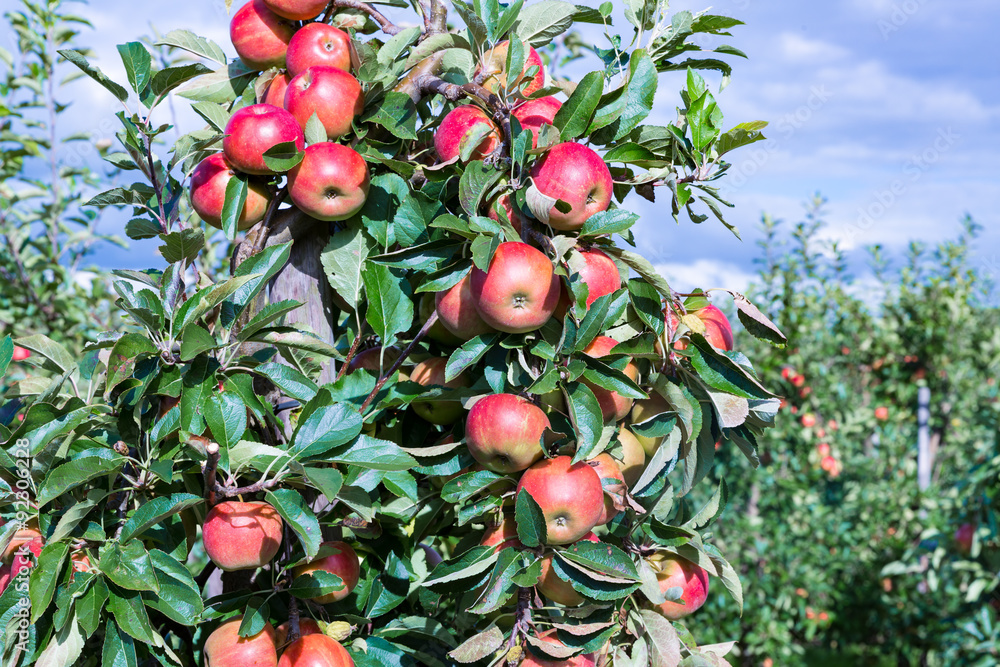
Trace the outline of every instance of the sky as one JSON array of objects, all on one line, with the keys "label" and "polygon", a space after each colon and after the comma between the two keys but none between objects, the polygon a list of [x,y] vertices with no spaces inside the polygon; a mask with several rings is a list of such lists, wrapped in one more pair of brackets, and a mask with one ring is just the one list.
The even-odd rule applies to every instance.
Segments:
[{"label": "sky", "polygon": [[[733,29],[732,37],[703,40],[704,45],[731,43],[747,53],[749,60],[729,59],[735,67],[731,84],[719,93],[719,79],[709,76],[728,127],[750,120],[768,120],[767,141],[730,154],[733,164],[722,194],[736,205],[726,218],[742,230],[742,243],[713,218],[697,226],[684,217],[675,224],[667,200],[652,205],[636,198],[626,202],[643,216],[635,228],[637,246],[681,292],[696,286],[744,289],[753,277],[759,219],[764,211],[791,224],[801,219],[804,202],[818,191],[828,198],[826,238],[840,241],[861,267],[866,244],[883,244],[890,257],[900,258],[912,239],[932,244],[958,235],[960,218],[970,212],[985,229],[974,250],[974,260],[981,270],[1000,281],[1000,168],[995,157],[1000,151],[1000,47],[994,33],[1000,22],[1000,4],[993,0],[829,0],[822,2],[743,0],[717,0],[710,12],[734,16],[747,24]],[[98,64],[114,78],[125,79],[114,45],[157,30],[187,28],[213,39],[234,55],[228,40],[228,19],[223,0],[176,0],[147,3],[118,0],[96,0],[88,4],[73,3],[76,12],[90,19],[96,29],[82,33],[81,43],[95,48]],[[62,132],[91,131],[96,138],[114,134],[116,101],[96,84],[83,80],[68,91],[75,108]],[[104,249],[94,259],[108,268],[160,266],[154,240],[131,242],[130,250]],[[684,74],[665,74],[660,77],[658,103],[647,123],[663,124],[674,120]],[[177,123],[184,132],[203,123],[177,99]],[[708,9],[707,0],[673,1],[671,11]],[[126,215],[107,216],[104,232],[120,232]],[[17,5],[13,0],[0,0],[0,11]],[[624,32],[627,24],[617,15],[615,25]],[[0,35],[0,43],[9,47],[10,35]]]}]

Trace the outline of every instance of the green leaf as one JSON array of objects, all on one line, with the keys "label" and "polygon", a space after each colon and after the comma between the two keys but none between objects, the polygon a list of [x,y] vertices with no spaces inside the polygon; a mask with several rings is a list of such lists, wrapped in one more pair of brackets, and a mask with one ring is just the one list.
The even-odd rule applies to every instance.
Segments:
[{"label": "green leaf", "polygon": [[363,271],[372,249],[371,241],[360,227],[351,226],[334,233],[320,256],[327,278],[335,292],[353,309],[357,309],[364,288]]},{"label": "green leaf", "polygon": [[137,591],[126,590],[111,584],[108,605],[108,609],[117,623],[107,625],[112,628],[116,625],[119,630],[124,632],[136,640],[145,644],[154,644],[152,626],[144,605],[141,594]]},{"label": "green leaf", "polygon": [[451,354],[447,362],[445,375],[446,381],[450,381],[475,364],[485,355],[488,350],[496,344],[500,337],[499,333],[487,333],[475,337],[464,343]]},{"label": "green leaf", "polygon": [[561,141],[571,141],[584,135],[589,125],[603,93],[604,76],[602,72],[590,72],[583,77],[568,100],[559,110],[554,119],[554,125],[561,130]]},{"label": "green leaf", "polygon": [[290,397],[303,402],[309,402],[316,394],[319,388],[312,380],[297,370],[285,364],[270,362],[257,367],[255,372],[269,379],[284,393]]},{"label": "green leaf", "polygon": [[569,385],[566,392],[569,412],[575,431],[577,443],[577,449],[573,459],[574,463],[591,458],[599,453],[597,449],[600,443],[604,425],[601,408],[592,390],[581,382],[574,382]]},{"label": "green leaf", "polygon": [[141,42],[130,42],[125,44],[118,44],[117,49],[123,62],[129,82],[133,90],[138,94],[142,92],[149,81],[152,62],[152,58],[149,52]]},{"label": "green leaf", "polygon": [[536,48],[547,45],[555,38],[571,27],[574,17],[578,11],[577,7],[571,3],[560,0],[545,0],[529,5],[521,10],[514,26],[514,32],[526,43]]},{"label": "green leaf", "polygon": [[284,173],[291,170],[303,160],[305,153],[299,149],[295,141],[277,143],[262,154],[266,167],[277,173]]},{"label": "green leaf", "polygon": [[127,236],[134,240],[141,240],[155,238],[163,231],[158,223],[148,218],[135,218],[126,223],[125,231]]},{"label": "green leaf", "polygon": [[762,132],[768,123],[764,121],[754,121],[752,122],[742,123],[722,134],[716,143],[715,150],[720,157],[725,154],[731,151],[766,139]]},{"label": "green leaf", "polygon": [[652,664],[663,665],[681,665],[681,646],[677,631],[669,621],[656,611],[645,609],[639,612],[644,623],[655,662]]},{"label": "green leaf", "polygon": [[[182,332],[190,325],[200,320],[203,316],[238,292],[243,287],[259,278],[258,274],[248,275],[237,269],[237,275],[220,284],[210,285],[198,291],[178,308],[173,318],[173,331]],[[257,262],[252,266],[245,269],[248,271],[258,266]],[[244,264],[252,261],[248,260]]]},{"label": "green leaf", "polygon": [[84,55],[78,51],[74,50],[61,50],[57,52],[68,61],[72,63],[114,95],[120,102],[126,102],[129,97],[129,93],[125,88],[109,79],[100,69],[90,64]]},{"label": "green leaf", "polygon": [[127,459],[116,454],[111,454],[106,457],[94,456],[85,456],[72,460],[57,467],[48,474],[37,495],[37,502],[40,508],[62,495],[97,478],[117,473],[124,465]]},{"label": "green leaf", "polygon": [[253,79],[257,78],[258,72],[248,69],[238,59],[231,63],[192,81],[176,91],[179,96],[196,101],[206,101],[220,104],[233,102],[241,95]]},{"label": "green leaf", "polygon": [[322,388],[313,400],[304,407],[291,441],[292,452],[302,459],[321,455],[330,450],[351,441],[360,434],[363,424],[362,418],[356,408],[346,403],[334,402],[328,388]]},{"label": "green leaf", "polygon": [[223,50],[212,40],[198,36],[187,30],[172,30],[156,42],[157,46],[165,45],[182,49],[199,56],[210,59],[222,65],[226,65],[227,59]]},{"label": "green leaf", "polygon": [[361,122],[368,122],[380,125],[400,139],[410,141],[417,139],[416,126],[418,116],[415,104],[408,94],[394,91],[389,91],[377,105],[362,116]]},{"label": "green leaf", "polygon": [[608,235],[615,233],[620,234],[633,226],[639,219],[638,215],[623,209],[610,209],[593,215],[586,221],[580,231],[580,237]]},{"label": "green leaf", "polygon": [[526,547],[533,548],[541,546],[547,543],[547,528],[544,513],[533,497],[528,493],[526,489],[522,489],[517,495],[515,503],[515,519],[517,528],[518,538]]},{"label": "green leaf", "polygon": [[334,573],[322,570],[317,570],[310,573],[296,577],[288,589],[288,593],[301,599],[312,599],[340,591],[344,588],[344,581]]},{"label": "green leaf", "polygon": [[429,34],[425,39],[416,46],[412,48],[404,66],[408,70],[412,68],[421,61],[439,51],[452,48],[471,50],[469,43],[464,37],[458,34],[450,33]]},{"label": "green leaf", "polygon": [[12,361],[14,349],[14,344],[10,335],[6,335],[0,342],[0,378],[6,373],[9,363]]},{"label": "green leaf", "polygon": [[701,379],[709,386],[721,392],[749,399],[771,399],[775,395],[767,390],[743,367],[724,354],[715,349],[702,335],[691,332],[690,337],[694,345],[688,348],[692,364]]},{"label": "green leaf", "polygon": [[470,638],[447,655],[459,663],[473,663],[490,657],[504,646],[506,640],[503,632],[495,625],[491,624],[488,629]]},{"label": "green leaf", "polygon": [[220,345],[213,336],[204,328],[196,324],[192,324],[184,330],[180,351],[182,361],[189,361],[204,352],[215,349]]},{"label": "green leaf", "polygon": [[104,629],[105,633],[102,657],[102,667],[138,667],[138,659],[133,638],[114,624],[107,624]]},{"label": "green leaf", "polygon": [[69,553],[69,545],[63,541],[46,545],[39,555],[37,566],[32,569],[29,580],[29,594],[31,602],[31,622],[36,622],[44,614],[52,600],[61,575],[64,563]]},{"label": "green leaf", "polygon": [[200,623],[205,608],[198,585],[185,565],[171,555],[153,548],[149,553],[159,585],[159,593],[141,592],[146,606],[158,611],[176,622],[186,626],[194,626]]},{"label": "green leaf", "polygon": [[663,335],[665,328],[665,322],[662,299],[660,293],[650,284],[641,280],[633,279],[628,281],[627,286],[633,308],[642,320],[658,337]]},{"label": "green leaf", "polygon": [[380,337],[382,346],[389,347],[395,343],[399,334],[408,330],[412,324],[414,313],[411,288],[409,282],[384,265],[370,263],[363,268],[362,276],[368,301],[368,308],[366,312],[366,319],[375,334]]},{"label": "green leaf", "polygon": [[629,63],[630,75],[620,102],[620,113],[592,139],[598,143],[607,143],[625,138],[651,111],[654,103],[658,80],[656,68],[652,60],[643,49],[633,52]]},{"label": "green leaf", "polygon": [[147,530],[168,518],[202,502],[202,497],[187,493],[176,493],[169,496],[162,496],[143,503],[127,520],[119,538],[123,543],[128,542],[134,537],[139,536]]},{"label": "green leaf", "polygon": [[[234,279],[250,278],[246,281],[241,281],[226,302],[232,305],[236,314],[242,312],[270,281],[287,263],[290,257],[292,241],[270,246],[242,262],[235,272]],[[265,311],[260,310],[258,317]],[[244,331],[250,329],[248,324]],[[279,304],[272,304],[266,308]]]},{"label": "green leaf", "polygon": [[159,593],[159,585],[149,553],[140,540],[132,540],[123,545],[116,541],[108,542],[101,548],[98,566],[101,572],[112,582],[117,586],[132,591],[149,591]]},{"label": "green leaf", "polygon": [[234,177],[229,179],[226,188],[223,208],[221,216],[222,228],[227,238],[231,240],[235,239],[238,228],[239,219],[245,208],[249,189],[247,177],[237,173]]},{"label": "green leaf", "polygon": [[324,455],[324,460],[373,470],[386,471],[398,471],[409,470],[417,465],[417,461],[409,454],[404,451],[396,443],[362,434],[348,448],[331,451]]},{"label": "green leaf", "polygon": [[730,292],[738,309],[738,316],[745,329],[753,336],[782,348],[787,343],[787,339],[777,326],[740,292]]},{"label": "green leaf", "polygon": [[505,176],[505,172],[487,167],[483,161],[474,161],[467,166],[461,177],[459,185],[459,199],[464,210],[471,216],[477,215],[484,199],[496,183]]},{"label": "green leaf", "polygon": [[318,113],[313,113],[307,122],[305,129],[305,140],[307,145],[311,145],[319,143],[323,143],[328,141],[327,133],[322,121],[319,117]]},{"label": "green leaf", "polygon": [[267,502],[271,504],[297,535],[308,559],[312,559],[316,557],[322,541],[322,535],[318,520],[303,497],[297,491],[290,489],[280,489],[276,491],[267,491],[266,496]]},{"label": "green leaf", "polygon": [[160,237],[165,243],[159,247],[160,254],[167,263],[177,263],[181,262],[188,263],[196,259],[205,246],[204,231],[200,229],[187,229],[175,232]]},{"label": "green leaf", "polygon": [[37,334],[23,337],[14,340],[15,344],[26,349],[48,361],[43,367],[48,370],[61,374],[74,371],[77,367],[77,360],[64,346],[41,334]]},{"label": "green leaf", "polygon": [[203,402],[202,406],[205,419],[215,441],[223,447],[228,448],[235,446],[243,436],[247,428],[247,406],[235,392],[219,392],[211,395]]},{"label": "green leaf", "polygon": [[154,96],[162,97],[188,81],[205,74],[209,74],[213,71],[199,62],[185,65],[163,69],[155,74],[151,82],[151,90]]}]

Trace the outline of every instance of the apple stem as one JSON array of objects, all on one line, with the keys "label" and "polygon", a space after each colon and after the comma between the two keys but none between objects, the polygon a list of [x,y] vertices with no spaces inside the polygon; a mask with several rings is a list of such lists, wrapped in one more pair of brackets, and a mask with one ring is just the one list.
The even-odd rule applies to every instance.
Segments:
[{"label": "apple stem", "polygon": [[377,395],[390,377],[396,372],[414,349],[419,342],[438,321],[438,315],[436,310],[428,319],[420,330],[398,358],[384,375],[379,379],[374,388],[360,408],[360,412],[364,413],[374,400]]}]

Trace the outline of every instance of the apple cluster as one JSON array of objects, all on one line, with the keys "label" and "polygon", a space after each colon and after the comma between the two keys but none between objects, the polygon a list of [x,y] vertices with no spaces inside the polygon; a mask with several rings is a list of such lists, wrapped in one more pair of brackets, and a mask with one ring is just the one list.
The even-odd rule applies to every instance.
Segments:
[{"label": "apple cluster", "polygon": [[[18,529],[0,554],[0,595],[25,571],[34,568],[45,544],[44,539],[37,526],[37,522],[33,520],[28,524]],[[75,549],[70,553],[71,581],[75,572],[89,571],[92,567],[91,562],[86,552],[81,549]],[[0,527],[5,525],[4,519],[0,519]]]},{"label": "apple cluster", "polygon": [[[287,172],[288,195],[294,205],[318,221],[343,221],[355,215],[366,202],[370,181],[368,166],[362,156],[350,147],[337,142],[350,132],[355,118],[364,110],[365,98],[360,82],[351,74],[351,38],[346,32],[321,22],[297,23],[317,18],[328,3],[252,0],[235,13],[230,26],[230,37],[244,66],[252,70],[281,70],[270,81],[260,103],[238,109],[226,124],[223,151],[205,158],[193,172],[190,193],[193,209],[208,224],[221,229],[227,189],[237,173],[248,180],[246,200],[237,218],[237,228],[244,231],[264,219],[274,197],[266,182],[279,174],[265,159],[266,152],[288,145],[305,156]],[[307,126],[315,118],[327,139],[305,146]]]}]

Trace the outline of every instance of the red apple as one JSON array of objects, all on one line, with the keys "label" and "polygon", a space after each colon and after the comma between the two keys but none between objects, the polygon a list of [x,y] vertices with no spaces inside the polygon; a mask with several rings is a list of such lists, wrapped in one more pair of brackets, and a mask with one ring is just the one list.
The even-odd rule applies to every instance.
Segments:
[{"label": "red apple", "polygon": [[283,653],[277,667],[354,667],[354,662],[345,648],[337,641],[323,634],[310,634],[302,637],[297,641],[288,646]]},{"label": "red apple", "polygon": [[[603,512],[598,522],[598,526],[606,524],[618,515],[619,511],[615,506],[613,497],[617,497],[621,501],[623,497],[622,492],[628,488],[618,462],[610,454],[605,452],[587,462],[594,468],[602,482],[605,493]],[[614,483],[603,481],[609,479],[616,480],[619,487],[606,486]]]},{"label": "red apple", "polygon": [[31,356],[31,352],[25,348],[17,346],[15,346],[13,352],[12,361],[19,362],[25,360]]},{"label": "red apple", "polygon": [[[451,333],[443,324],[440,319],[432,325],[427,334],[427,337],[443,345],[453,347],[460,345],[466,341]],[[436,311],[436,294],[426,292],[421,295],[418,307],[418,315],[421,322],[425,324]]]},{"label": "red apple", "polygon": [[310,217],[323,221],[339,221],[351,218],[363,207],[367,198],[370,184],[368,167],[364,159],[350,147],[330,142],[322,142],[306,147],[304,159],[288,173],[289,194],[293,203]]},{"label": "red apple", "polygon": [[[28,525],[16,531],[13,537],[0,556],[0,561],[8,562],[25,544],[37,556],[40,551],[43,544],[43,537],[37,528],[37,524],[33,519]],[[36,553],[35,549],[36,545],[38,548]]]},{"label": "red apple", "polygon": [[[703,335],[712,346],[730,352],[733,348],[733,337],[731,325],[723,312],[713,305],[692,312],[704,326]],[[672,338],[679,325],[679,321],[673,310],[668,307],[666,320],[668,336]],[[679,340],[673,345],[676,350],[684,350],[687,346],[687,341]]]},{"label": "red apple", "polygon": [[517,494],[525,489],[541,508],[546,522],[548,545],[570,544],[582,538],[597,525],[604,513],[604,493],[600,478],[594,468],[584,462],[573,464],[570,456],[559,456],[552,459],[543,460],[528,468],[522,475],[517,487]]},{"label": "red apple", "polygon": [[290,75],[294,77],[312,67],[321,66],[334,68],[346,72],[351,70],[350,37],[346,32],[324,23],[317,22],[306,25],[297,32],[288,45],[287,66]]},{"label": "red apple", "polygon": [[970,523],[963,523],[956,531],[954,535],[954,539],[956,546],[960,553],[968,555],[971,551],[976,530],[975,526]]},{"label": "red apple", "polygon": [[[630,414],[630,424],[640,424],[671,410],[670,406],[658,392],[650,390],[648,399],[635,401]],[[633,429],[632,432],[640,443],[647,457],[652,457],[663,442],[664,437],[642,436]]]},{"label": "red apple", "polygon": [[468,413],[466,424],[466,443],[472,456],[487,469],[503,474],[525,470],[543,456],[541,442],[546,431],[550,426],[550,421],[542,409],[522,397],[510,394],[493,394],[485,397],[476,402]]},{"label": "red apple", "polygon": [[240,59],[246,67],[253,70],[262,71],[275,67],[280,68],[285,66],[286,54],[295,31],[294,25],[271,11],[262,0],[252,0],[234,14],[230,27],[230,37]]},{"label": "red apple", "polygon": [[889,416],[889,411],[887,407],[883,406],[880,406],[875,409],[875,416],[877,420],[883,421],[887,420]]},{"label": "red apple", "polygon": [[284,106],[294,117],[303,130],[312,116],[316,114],[323,125],[328,139],[335,140],[351,132],[353,120],[364,110],[364,95],[358,80],[346,71],[327,66],[314,66],[299,73],[290,81],[285,95]]},{"label": "red apple", "polygon": [[475,307],[475,300],[472,294],[470,273],[452,287],[447,290],[437,293],[435,297],[435,306],[440,322],[446,329],[463,342],[483,334],[494,332],[493,328],[482,319]]},{"label": "red apple", "polygon": [[[192,206],[197,214],[209,225],[221,229],[222,225],[222,215],[227,185],[237,173],[227,161],[223,153],[217,153],[204,159],[192,173],[190,195]],[[252,179],[248,183],[247,201],[236,223],[240,231],[248,229],[264,218],[271,200],[266,184]]]},{"label": "red apple", "polygon": [[488,217],[494,221],[501,222],[501,217],[497,209],[502,209],[507,219],[519,234],[522,228],[524,219],[520,211],[515,210],[511,195],[508,193],[497,198],[489,208],[488,213]]},{"label": "red apple", "polygon": [[343,542],[333,541],[323,543],[321,547],[321,554],[325,554],[306,564],[294,568],[293,576],[298,577],[316,571],[325,571],[336,575],[343,580],[343,586],[334,592],[314,598],[319,604],[328,604],[342,600],[348,596],[356,586],[360,577],[360,563],[357,555],[351,546]]},{"label": "red apple", "polygon": [[271,81],[268,85],[260,102],[266,104],[283,108],[286,94],[290,79],[287,73],[278,73]]},{"label": "red apple", "polygon": [[434,145],[439,158],[443,163],[460,157],[464,140],[480,127],[488,128],[490,133],[483,138],[476,149],[471,155],[470,160],[480,160],[491,154],[499,145],[500,137],[498,128],[484,111],[473,104],[466,104],[455,108],[446,115],[434,134]]},{"label": "red apple", "polygon": [[794,374],[791,379],[791,383],[796,387],[801,387],[805,384],[806,380],[805,375],[798,374]]},{"label": "red apple", "polygon": [[[621,396],[618,392],[606,389],[585,381],[584,383],[593,391],[601,408],[604,421],[619,421],[628,415],[633,405],[633,399]],[[610,354],[618,342],[607,336],[597,336],[582,352],[593,358],[601,358]],[[624,371],[625,375],[634,381],[638,381],[638,369],[630,360]]]},{"label": "red apple", "polygon": [[[308,618],[300,618],[299,625],[300,636],[304,636],[314,634],[323,634],[323,631],[315,620]],[[276,628],[275,647],[279,650],[286,644],[291,622],[284,622]]]},{"label": "red apple", "polygon": [[490,263],[488,273],[473,267],[471,278],[472,294],[479,314],[486,323],[498,330],[510,333],[526,333],[540,328],[552,315],[558,303],[562,283],[554,272],[551,261],[544,253],[529,245],[517,242],[505,242],[500,245]]},{"label": "red apple", "polygon": [[816,416],[812,413],[805,413],[801,418],[801,423],[803,427],[807,428],[811,428],[815,426],[816,422]]},{"label": "red apple", "polygon": [[280,143],[293,142],[299,150],[303,150],[305,143],[303,130],[293,116],[284,109],[269,104],[259,104],[246,107],[236,112],[226,125],[223,146],[225,156],[230,165],[239,171],[255,175],[270,175],[276,173],[265,164],[262,154]]},{"label": "red apple", "polygon": [[34,568],[36,560],[40,557],[43,547],[43,541],[41,537],[37,537],[26,543],[15,552],[9,568],[9,580],[13,580],[17,578],[22,571]]},{"label": "red apple", "polygon": [[[594,653],[578,655],[564,660],[554,660],[539,656],[533,653],[528,652],[525,657],[520,663],[520,667],[595,667],[597,663],[596,657]],[[553,632],[549,632],[538,635],[538,639],[553,644],[561,646],[565,646],[563,642],[559,641]],[[539,655],[543,655],[541,651],[538,651]]]},{"label": "red apple", "polygon": [[553,125],[555,117],[563,104],[553,96],[544,97],[527,101],[513,110],[512,114],[520,123],[523,130],[529,130],[533,132],[532,147],[536,148],[539,134],[543,125]]},{"label": "red apple", "polygon": [[488,526],[480,542],[480,546],[493,546],[498,551],[508,547],[520,548],[521,546],[518,536],[516,523],[513,517],[505,515],[498,525],[494,525]]},{"label": "red apple", "polygon": [[258,568],[271,561],[277,553],[282,541],[283,521],[274,508],[266,502],[249,502],[227,501],[217,505],[210,510],[203,526],[203,541],[206,552],[216,565],[224,571],[232,571]]},{"label": "red apple", "polygon": [[238,617],[224,623],[211,633],[205,643],[203,652],[205,665],[211,667],[276,667],[278,660],[275,644],[276,632],[268,621],[261,632],[251,637],[240,637],[238,632],[243,618]]},{"label": "red apple", "polygon": [[0,566],[0,595],[2,595],[13,578],[11,571],[12,565],[4,564]]},{"label": "red apple", "polygon": [[[410,375],[410,380],[426,387],[439,386],[455,389],[467,387],[471,384],[464,373],[449,381],[445,382],[445,373],[448,359],[443,357],[434,357],[423,361],[416,365]],[[461,403],[457,401],[438,400],[426,402],[415,402],[411,404],[414,410],[418,415],[432,424],[441,425],[447,425],[458,421],[464,411]]]},{"label": "red apple", "polygon": [[572,207],[568,213],[560,212],[555,205],[550,209],[548,223],[552,228],[562,231],[574,231],[580,229],[589,218],[596,213],[607,210],[610,204],[613,191],[613,182],[609,169],[601,156],[587,146],[573,142],[565,142],[552,147],[532,167],[531,176],[537,189],[547,196],[562,200]]},{"label": "red apple", "polygon": [[707,598],[709,583],[708,573],[698,565],[673,554],[657,553],[648,560],[657,572],[657,578],[661,592],[666,593],[669,589],[678,587],[682,590],[680,598],[675,601],[668,600],[654,607],[666,618],[672,621],[679,620],[693,613],[703,606]]},{"label": "red apple", "polygon": [[826,457],[830,455],[831,449],[829,443],[820,443],[817,447],[818,454],[822,457]]},{"label": "red apple", "polygon": [[384,355],[381,346],[377,346],[363,351],[355,355],[348,367],[348,373],[361,369],[367,370],[373,375],[380,377],[383,372],[387,371],[398,358],[400,354],[400,349],[392,347],[385,350]]},{"label": "red apple", "polygon": [[[613,293],[621,287],[621,277],[617,266],[611,258],[599,249],[593,248],[578,251],[583,261],[570,267],[577,269],[581,278],[588,289],[586,304],[587,309],[600,297]],[[564,288],[561,295],[560,303],[555,313],[558,318],[562,318],[571,304],[568,291]]]},{"label": "red apple", "polygon": [[325,10],[329,3],[329,0],[264,0],[264,3],[275,13],[285,18],[292,20],[305,21],[316,18]]},{"label": "red apple", "polygon": [[499,43],[492,49],[485,53],[476,70],[476,79],[482,78],[484,87],[491,92],[502,94],[504,89],[511,93],[521,85],[529,69],[537,67],[536,73],[532,75],[529,81],[520,92],[526,96],[544,87],[545,80],[544,66],[538,53],[534,48],[529,47],[521,74],[510,82],[506,72],[507,54],[510,42],[504,41]]},{"label": "red apple", "polygon": [[[552,566],[552,561],[555,556],[550,554],[543,558],[541,565],[541,574],[537,586],[539,593],[550,600],[566,607],[575,607],[583,604],[585,598],[576,591],[569,582],[562,580],[554,570]],[[600,542],[597,536],[591,532],[583,537],[581,541]]]}]

